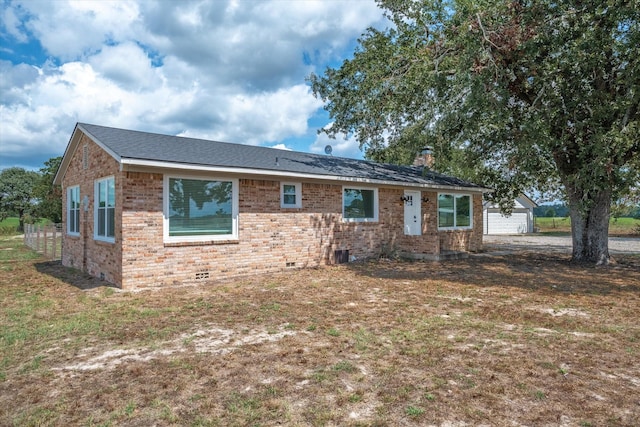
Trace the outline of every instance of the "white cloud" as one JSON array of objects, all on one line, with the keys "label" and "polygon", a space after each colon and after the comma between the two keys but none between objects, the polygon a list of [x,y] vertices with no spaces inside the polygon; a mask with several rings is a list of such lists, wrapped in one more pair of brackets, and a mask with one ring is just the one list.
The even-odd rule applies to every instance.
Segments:
[{"label": "white cloud", "polygon": [[195,4],[182,2],[146,3],[142,6],[144,22],[148,30],[147,43],[153,48],[215,74],[220,81],[230,84],[241,85],[254,90],[271,90],[286,84],[296,83],[314,68],[303,62],[304,55],[326,59],[336,55],[336,50],[344,47],[363,32],[365,28],[381,18],[381,14],[373,1],[344,2],[345,1],[203,1]]},{"label": "white cloud", "polygon": [[12,8],[5,8],[1,14],[2,18],[0,21],[0,28],[4,34],[4,32],[13,37],[17,40],[22,43],[26,43],[28,40],[28,35],[20,28],[21,24],[21,19],[17,15],[16,10]]},{"label": "white cloud", "polygon": [[126,42],[122,44],[114,46],[106,46],[97,54],[88,59],[89,64],[91,64],[93,69],[122,88],[133,91],[142,90],[148,90],[159,87],[162,83],[161,78],[156,68],[152,67],[151,60],[144,51],[143,49],[133,42]]},{"label": "white cloud", "polygon": [[300,136],[308,131],[308,119],[316,110],[322,106],[321,102],[312,96],[309,87],[301,84],[271,92],[264,92],[255,94],[247,93],[238,93],[219,97],[220,105],[225,105],[224,109],[217,110],[215,114],[219,121],[213,130],[189,130],[180,134],[184,136],[208,138],[216,140],[245,143],[255,145],[266,142],[276,142],[291,136]]},{"label": "white cloud", "polygon": [[137,2],[131,1],[98,1],[94,0],[72,1],[59,0],[50,2],[25,2],[20,5],[33,17],[24,24],[39,41],[48,54],[63,60],[75,60],[98,50],[106,43],[117,43],[135,37],[138,27],[139,14]]},{"label": "white cloud", "polygon": [[285,144],[276,144],[276,145],[269,147],[271,148],[278,149],[286,151],[292,151],[292,149],[287,147]]},{"label": "white cloud", "polygon": [[29,46],[40,44],[44,52],[19,57],[50,58],[44,63],[14,63],[0,60],[0,155],[1,167],[9,166],[5,162],[24,163],[35,153],[44,158],[62,154],[76,121],[225,141],[286,147],[283,141],[295,149],[324,153],[324,145],[333,144],[335,155],[362,157],[355,141],[330,140],[324,135],[319,135],[310,147],[301,147],[296,140],[309,141],[315,132],[309,125],[309,120],[317,115],[323,103],[314,98],[304,80],[312,71],[322,72],[328,63],[350,55],[354,40],[369,26],[381,22],[382,14],[373,0],[350,2],[335,0],[274,1],[204,0],[195,2],[141,1],[58,1],[52,2],[3,2],[2,10],[1,38],[9,41],[0,54],[9,56],[29,42]]},{"label": "white cloud", "polygon": [[[332,149],[332,155],[341,157],[360,158],[362,157],[362,151],[360,150],[358,141],[353,138],[349,138],[345,134],[341,133],[337,134],[335,139],[329,138],[325,133],[321,133],[316,136],[316,138],[309,148],[309,152],[320,154],[325,154],[325,146],[330,145]],[[326,126],[331,127],[332,123]]]}]

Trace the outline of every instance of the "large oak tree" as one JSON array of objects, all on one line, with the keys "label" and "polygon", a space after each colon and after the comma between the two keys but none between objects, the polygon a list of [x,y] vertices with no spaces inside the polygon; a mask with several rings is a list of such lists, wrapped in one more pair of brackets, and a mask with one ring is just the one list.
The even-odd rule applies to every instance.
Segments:
[{"label": "large oak tree", "polygon": [[309,79],[315,95],[322,100],[335,123],[324,131],[331,136],[342,133],[356,136],[369,159],[408,164],[423,145],[435,147],[436,168],[496,188],[492,197],[508,209],[508,201],[523,190],[551,191],[560,188],[569,206],[572,223],[573,260],[608,264],[608,228],[611,203],[636,186],[640,177],[640,1],[607,0],[455,1],[419,0],[379,0],[391,25],[385,30],[369,29],[361,38],[352,59],[346,61],[338,68],[328,68],[322,76],[312,74]]}]

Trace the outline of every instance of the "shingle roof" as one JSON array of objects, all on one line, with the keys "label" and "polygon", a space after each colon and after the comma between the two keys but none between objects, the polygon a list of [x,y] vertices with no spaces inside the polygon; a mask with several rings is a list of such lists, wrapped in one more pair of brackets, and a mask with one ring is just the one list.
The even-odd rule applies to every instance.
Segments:
[{"label": "shingle roof", "polygon": [[77,128],[112,152],[120,162],[134,164],[141,161],[159,162],[169,167],[173,164],[182,166],[191,164],[194,168],[201,167],[220,167],[236,169],[245,169],[252,172],[259,171],[267,175],[271,173],[283,173],[339,177],[344,180],[402,183],[431,187],[460,187],[478,191],[487,190],[482,187],[466,181],[427,170],[423,172],[423,167],[402,166],[368,161],[255,146],[221,142],[128,130],[83,123],[78,123]]}]

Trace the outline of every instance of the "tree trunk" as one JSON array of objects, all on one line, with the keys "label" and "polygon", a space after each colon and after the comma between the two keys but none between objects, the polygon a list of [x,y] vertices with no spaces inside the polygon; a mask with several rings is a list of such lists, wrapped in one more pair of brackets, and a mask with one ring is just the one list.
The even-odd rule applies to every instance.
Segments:
[{"label": "tree trunk", "polygon": [[17,232],[22,233],[24,232],[24,218],[25,210],[23,209],[21,209],[18,211],[19,223],[17,231]]},{"label": "tree trunk", "polygon": [[581,192],[568,190],[573,244],[572,261],[594,263],[598,265],[607,265],[611,261],[608,249],[608,236],[611,196],[611,192],[607,190],[602,190],[590,200],[590,204],[585,206],[583,198],[578,196]]}]

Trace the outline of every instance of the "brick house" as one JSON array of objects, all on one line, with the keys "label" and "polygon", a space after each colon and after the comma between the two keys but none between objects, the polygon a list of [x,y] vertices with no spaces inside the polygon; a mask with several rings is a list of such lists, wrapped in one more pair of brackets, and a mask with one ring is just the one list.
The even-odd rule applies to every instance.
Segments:
[{"label": "brick house", "polygon": [[482,244],[482,195],[486,188],[416,166],[399,166],[352,159],[171,136],[77,123],[54,181],[63,188],[63,265],[79,269],[125,289],[213,280],[251,274],[345,262],[392,252],[417,259],[440,259],[444,253],[478,251]]}]

